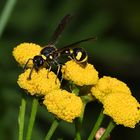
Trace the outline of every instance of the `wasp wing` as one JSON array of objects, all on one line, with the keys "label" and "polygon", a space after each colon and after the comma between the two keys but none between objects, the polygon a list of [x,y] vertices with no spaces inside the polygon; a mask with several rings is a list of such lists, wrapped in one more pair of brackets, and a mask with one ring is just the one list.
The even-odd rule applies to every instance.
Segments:
[{"label": "wasp wing", "polygon": [[56,44],[59,37],[60,37],[66,26],[70,21],[72,18],[73,17],[69,14],[67,14],[67,15],[63,17],[63,18],[58,25],[53,34],[51,37],[50,42],[49,40],[49,44]]},{"label": "wasp wing", "polygon": [[78,46],[79,44],[89,41],[93,41],[97,39],[97,37],[90,37],[85,39],[84,39],[70,44],[65,46],[61,48],[56,50],[55,53],[60,53],[64,51],[68,48],[74,48]]}]

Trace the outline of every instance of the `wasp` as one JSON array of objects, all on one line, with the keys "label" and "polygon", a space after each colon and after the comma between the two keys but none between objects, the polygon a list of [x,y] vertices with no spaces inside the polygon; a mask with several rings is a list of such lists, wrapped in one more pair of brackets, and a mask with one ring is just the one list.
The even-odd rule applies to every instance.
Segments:
[{"label": "wasp", "polygon": [[31,59],[33,62],[33,67],[31,69],[28,79],[31,79],[31,75],[33,70],[34,69],[38,71],[41,67],[46,67],[50,71],[52,67],[53,64],[56,64],[58,68],[57,71],[57,77],[60,70],[61,66],[58,60],[60,56],[65,55],[69,58],[72,59],[81,66],[84,67],[86,66],[88,58],[88,56],[86,52],[83,48],[77,47],[80,43],[92,40],[96,40],[96,37],[91,37],[75,42],[65,46],[59,49],[57,49],[55,45],[56,45],[58,39],[61,35],[61,34],[64,30],[64,29],[69,22],[72,18],[73,17],[69,14],[65,16],[64,17],[60,22],[54,32],[52,36],[50,41],[49,41],[48,45],[44,46],[41,51],[39,55],[34,56],[34,58],[29,58],[24,67],[24,71],[27,67],[27,65]]}]

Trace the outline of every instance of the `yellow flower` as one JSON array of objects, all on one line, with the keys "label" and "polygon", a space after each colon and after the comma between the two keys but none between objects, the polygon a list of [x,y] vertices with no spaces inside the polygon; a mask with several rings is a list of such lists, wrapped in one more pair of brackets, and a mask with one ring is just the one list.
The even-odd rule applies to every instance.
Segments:
[{"label": "yellow flower", "polygon": [[[56,76],[52,71],[50,72],[44,68],[40,69],[37,73],[34,69],[31,76],[31,80],[28,79],[30,71],[30,69],[28,69],[23,73],[20,75],[19,74],[18,82],[19,86],[23,89],[24,89],[30,93],[32,95],[45,95],[49,92],[53,90],[61,88],[60,87],[60,83]],[[48,74],[48,78],[47,76]]]},{"label": "yellow flower", "polygon": [[54,114],[59,118],[68,122],[72,122],[75,118],[80,116],[81,113],[83,108],[83,104],[81,98],[77,96],[74,94],[67,92],[69,91],[58,89],[60,90],[54,90],[46,95],[45,98],[45,100],[43,102],[46,107],[47,107],[48,111]]},{"label": "yellow flower", "polygon": [[[23,67],[25,65],[29,58],[33,58],[35,55],[39,55],[42,48],[40,46],[33,43],[21,43],[21,44],[14,48],[13,53],[13,55],[16,61]],[[28,67],[32,67],[33,63],[31,60],[28,64]]]},{"label": "yellow flower", "polygon": [[90,64],[86,64],[88,65],[84,68],[82,67],[74,61],[72,60],[67,62],[66,62],[64,66],[63,66],[61,70],[62,70],[62,72],[64,79],[73,81],[76,84],[80,86],[87,85],[93,85],[97,83],[98,79],[98,73],[94,67],[94,66]]},{"label": "yellow flower", "polygon": [[126,127],[134,128],[136,124],[140,121],[140,105],[137,101],[132,95],[128,94],[121,92],[123,93],[110,94],[105,98],[104,102],[103,106],[104,104],[104,114],[105,114],[113,118],[114,121],[118,124],[124,125]]},{"label": "yellow flower", "polygon": [[97,84],[91,88],[92,95],[94,95],[99,101],[103,103],[104,99],[107,95],[116,92],[114,93],[120,94],[118,93],[123,92],[127,94],[131,94],[131,92],[128,86],[123,82],[115,78],[110,77],[108,76],[104,76],[104,77],[99,79]]}]

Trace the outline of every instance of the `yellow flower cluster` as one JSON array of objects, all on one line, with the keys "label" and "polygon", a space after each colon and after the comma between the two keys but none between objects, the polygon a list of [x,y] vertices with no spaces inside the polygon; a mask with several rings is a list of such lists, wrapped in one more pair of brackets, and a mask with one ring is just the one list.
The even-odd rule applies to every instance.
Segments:
[{"label": "yellow flower cluster", "polygon": [[[53,90],[61,88],[60,87],[60,83],[58,79],[54,73],[52,72],[50,72],[44,68],[40,69],[37,73],[37,71],[33,70],[31,79],[30,80],[28,79],[30,71],[32,70],[28,69],[23,73],[20,76],[19,74],[18,82],[19,86],[28,92],[32,95],[37,95],[35,94],[41,95],[45,95],[49,92]],[[48,78],[47,76],[48,74]]]},{"label": "yellow flower cluster", "polygon": [[[29,79],[29,77],[31,70],[30,68],[33,66],[33,62],[31,60],[28,64],[28,69],[24,73],[20,74],[17,82],[19,86],[30,94],[33,95],[44,95],[45,97],[44,104],[48,109],[50,112],[54,114],[58,117],[66,121],[71,122],[75,119],[75,118],[80,116],[83,108],[83,104],[81,98],[77,96],[74,94],[70,93],[65,90],[61,90],[60,87],[60,82],[55,74],[51,71],[51,72],[46,69],[47,68],[42,68],[37,71],[34,69],[33,69],[31,77],[31,79]],[[19,45],[13,50],[13,55],[18,63],[23,67],[29,59],[33,59],[35,55],[39,55],[41,50],[41,47],[38,45],[31,43],[23,43]]]},{"label": "yellow flower cluster", "polygon": [[103,103],[105,97],[109,94],[114,93],[114,92],[120,94],[118,93],[123,92],[127,94],[131,94],[131,92],[128,86],[123,82],[115,78],[114,78],[107,76],[102,77],[104,78],[100,78],[95,86],[93,86],[91,90],[92,94],[93,95],[101,102]]},{"label": "yellow flower cluster", "polygon": [[[21,43],[21,44],[14,48],[13,53],[13,55],[15,59],[20,65],[21,66],[23,67],[25,65],[29,58],[32,58],[36,55],[40,54],[41,47],[39,45],[32,43]],[[32,67],[33,64],[31,60],[28,64],[28,67]]]},{"label": "yellow flower cluster", "polygon": [[[131,94],[129,87],[123,82],[117,79],[108,76],[104,76],[103,78],[98,79],[98,73],[93,65],[89,64],[84,68],[82,67],[73,60],[67,61],[61,70],[64,79],[69,80],[79,86],[88,85],[92,86],[91,90],[91,94],[103,104],[104,110],[104,114],[105,114],[113,118],[114,121],[118,124],[125,125],[123,126],[134,128],[136,124],[140,121],[140,105],[137,101]],[[32,61],[28,64],[28,68],[23,74],[19,75],[18,82],[19,86],[28,92],[32,95],[44,95],[45,97],[43,104],[47,107],[48,111],[54,114],[58,117],[66,121],[71,122],[76,118],[80,116],[83,110],[83,104],[81,98],[72,93],[69,93],[68,91],[60,89],[60,82],[57,77],[54,73],[49,71],[45,68],[38,69],[40,71],[33,70],[30,81],[29,77],[31,69],[30,69],[33,65]],[[39,55],[41,50],[41,46],[31,43],[23,43],[15,47],[13,51],[13,55],[18,63],[23,67],[29,59],[33,59],[35,55]]]},{"label": "yellow flower cluster", "polygon": [[94,67],[94,66],[90,64],[86,64],[88,65],[84,68],[82,67],[73,60],[66,62],[64,66],[63,66],[61,70],[63,75],[63,78],[67,80],[73,81],[75,84],[80,86],[87,85],[95,85],[97,83],[98,79],[98,73]]},{"label": "yellow flower cluster", "polygon": [[60,90],[54,90],[46,95],[45,98],[44,102],[43,102],[46,107],[47,107],[48,111],[56,115],[57,117],[62,119],[68,122],[72,122],[75,118],[80,116],[83,108],[83,104],[81,98],[77,96],[74,94],[67,92],[69,91],[58,89]]},{"label": "yellow flower cluster", "polygon": [[131,94],[131,92],[127,85],[123,82],[115,78],[114,78],[107,76],[102,77],[104,78],[99,79],[98,83],[93,87],[91,89],[92,95],[93,95],[103,104],[104,110],[104,114],[108,115],[109,116],[118,124],[119,124],[123,125],[127,127],[134,128],[136,124],[140,121],[140,105],[137,101]]},{"label": "yellow flower cluster", "polygon": [[119,124],[123,125],[127,127],[134,128],[136,124],[140,121],[140,105],[137,101],[132,95],[128,94],[122,92],[122,93],[117,94],[119,93],[109,94],[106,99],[105,97],[104,104],[103,103],[104,107],[104,112],[107,116],[108,115],[113,118],[114,121],[118,124]]}]

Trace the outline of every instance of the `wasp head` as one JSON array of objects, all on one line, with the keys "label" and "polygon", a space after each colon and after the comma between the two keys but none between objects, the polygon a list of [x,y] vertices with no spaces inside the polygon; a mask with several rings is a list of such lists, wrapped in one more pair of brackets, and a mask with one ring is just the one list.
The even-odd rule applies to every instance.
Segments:
[{"label": "wasp head", "polygon": [[45,61],[42,56],[38,55],[36,55],[33,59],[34,68],[37,70],[42,66],[43,66],[43,65]]}]

